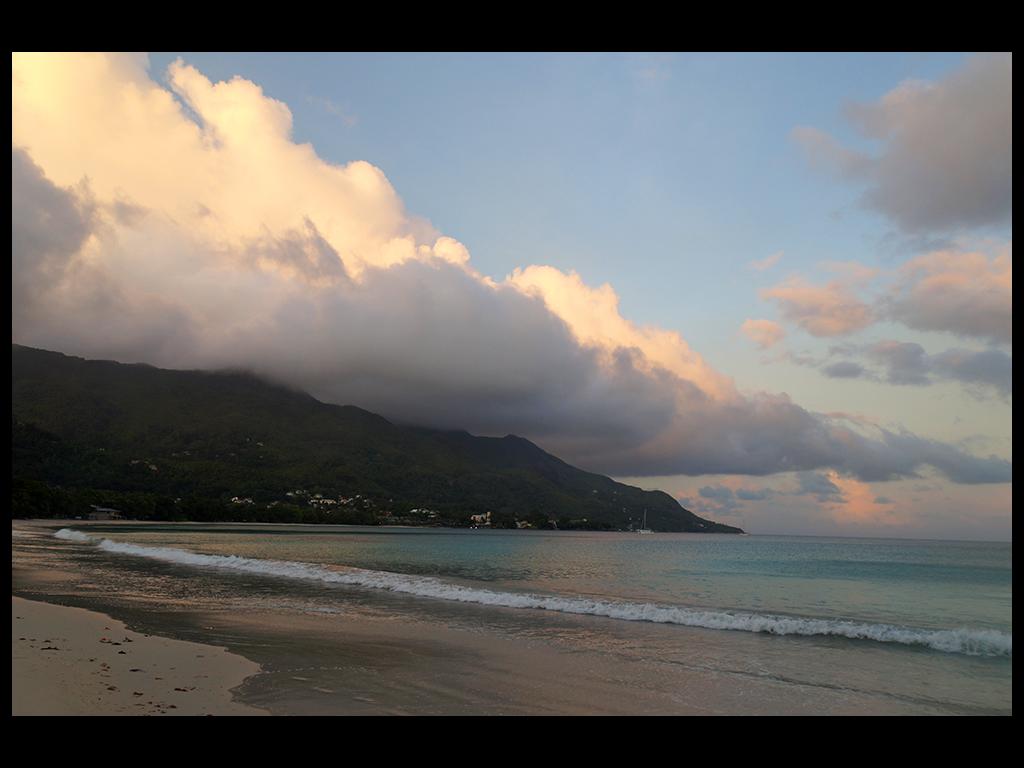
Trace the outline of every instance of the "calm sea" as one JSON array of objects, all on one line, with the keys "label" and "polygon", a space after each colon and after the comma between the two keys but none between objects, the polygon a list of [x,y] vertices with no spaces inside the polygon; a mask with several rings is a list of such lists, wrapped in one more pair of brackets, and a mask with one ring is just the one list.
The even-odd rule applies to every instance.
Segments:
[{"label": "calm sea", "polygon": [[[509,531],[246,525],[116,524],[48,531],[32,544],[16,535],[14,544],[55,554],[88,577],[83,589],[115,591],[176,605],[225,610],[267,610],[324,615],[403,616],[516,640],[554,644],[563,650],[591,653],[622,672],[622,686],[630,686],[630,669],[686,670],[707,675],[730,703],[720,709],[754,713],[801,711],[797,703],[818,696],[825,712],[1003,714],[1012,712],[1012,545],[1005,543],[757,536]],[[742,701],[736,691],[771,690],[772,700]],[[750,687],[750,681],[770,681],[768,688]]]}]

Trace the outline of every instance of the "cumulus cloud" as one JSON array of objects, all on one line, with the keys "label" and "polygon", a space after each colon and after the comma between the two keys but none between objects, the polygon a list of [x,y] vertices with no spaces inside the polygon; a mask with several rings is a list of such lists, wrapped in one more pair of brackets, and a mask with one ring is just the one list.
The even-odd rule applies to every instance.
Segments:
[{"label": "cumulus cloud", "polygon": [[781,341],[785,336],[785,329],[777,323],[764,319],[747,319],[742,325],[740,330],[744,334],[761,348],[766,349],[771,347]]},{"label": "cumulus cloud", "polygon": [[506,282],[528,295],[537,297],[568,324],[577,340],[584,344],[639,349],[651,364],[696,385],[703,392],[717,399],[729,398],[734,392],[731,380],[714,370],[695,353],[679,333],[654,327],[639,327],[622,317],[618,310],[618,298],[611,286],[607,284],[595,289],[588,287],[576,272],[564,273],[551,266],[532,266],[514,270]]},{"label": "cumulus cloud", "polygon": [[1012,54],[975,55],[960,69],[938,82],[906,81],[873,103],[851,103],[845,110],[847,119],[866,138],[881,143],[876,154],[849,149],[821,130],[802,126],[794,130],[794,138],[802,145],[813,165],[831,169],[844,178],[865,185],[863,203],[893,220],[903,231],[917,233],[980,227],[1008,222],[1012,208]]},{"label": "cumulus cloud", "polygon": [[1009,482],[1010,463],[996,457],[978,458],[957,447],[806,411],[784,395],[739,393],[730,378],[711,368],[677,332],[634,324],[620,314],[612,286],[589,287],[579,274],[530,265],[498,282],[475,271],[465,246],[408,213],[382,171],[365,162],[332,165],[291,139],[291,112],[240,77],[216,84],[180,61],[170,67],[165,88],[149,77],[144,56],[14,56],[12,67],[12,272],[17,278],[14,341],[76,354],[176,367],[243,368],[306,390],[328,402],[358,404],[399,421],[494,434],[517,432],[586,469],[624,475],[771,473],[828,469],[867,480],[912,476],[929,464],[959,482]]},{"label": "cumulus cloud", "polygon": [[1010,248],[1006,246],[991,256],[981,252],[938,251],[915,258],[902,267],[895,285],[881,303],[880,311],[890,318],[917,330],[946,332],[1004,344],[1012,344],[1012,260]]}]

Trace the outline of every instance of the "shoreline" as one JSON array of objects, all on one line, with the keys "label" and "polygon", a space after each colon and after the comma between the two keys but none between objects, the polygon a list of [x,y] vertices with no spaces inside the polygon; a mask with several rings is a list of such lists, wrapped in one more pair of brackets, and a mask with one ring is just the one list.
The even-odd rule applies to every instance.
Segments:
[{"label": "shoreline", "polygon": [[231,691],[262,670],[258,664],[219,647],[130,631],[123,622],[95,611],[12,596],[12,715],[222,715],[237,716],[270,714],[266,711],[235,701]]},{"label": "shoreline", "polygon": [[[177,520],[140,519],[125,517],[106,519],[74,518],[36,518],[18,517],[12,522],[34,523],[59,523],[67,526],[86,525],[93,523],[103,525],[123,523],[128,524],[215,525],[267,526],[329,528],[434,530],[447,531],[478,531],[544,533],[624,533],[631,534],[637,532],[626,529],[578,528],[527,528],[479,526],[457,526],[397,524],[376,524],[279,522],[244,520],[225,520],[205,521],[181,519]],[[669,531],[655,530],[650,533],[663,534],[712,535],[717,534],[749,536],[745,531],[736,532],[710,531]]]},{"label": "shoreline", "polygon": [[[803,637],[781,644],[775,637],[654,623],[610,622],[601,617],[426,599],[389,592],[287,581],[125,556],[54,538],[52,520],[47,526],[14,525],[14,594],[40,605],[80,606],[83,612],[106,622],[104,636],[119,643],[112,621],[158,638],[177,638],[198,649],[191,656],[230,649],[236,659],[251,660],[252,669],[220,687],[237,701],[275,715],[548,715],[903,714],[1010,714],[1013,706],[973,695],[945,703],[928,694],[908,696],[863,678],[838,689],[819,663],[811,675],[782,675],[754,660],[781,653],[784,661],[808,651],[834,658],[834,662],[874,665],[881,654],[881,669],[913,665],[926,675],[945,665],[937,656]],[[78,714],[206,714],[170,710],[169,701],[136,688],[144,696],[108,704],[104,713],[93,707],[51,713]],[[993,662],[957,659],[958,674],[972,684]],[[58,695],[83,699],[84,686],[109,668],[67,682]],[[63,648],[62,635],[28,635]],[[135,650],[135,646],[92,645],[115,653]],[[37,655],[56,659],[63,654],[38,648]],[[196,685],[176,682],[168,690]]]}]

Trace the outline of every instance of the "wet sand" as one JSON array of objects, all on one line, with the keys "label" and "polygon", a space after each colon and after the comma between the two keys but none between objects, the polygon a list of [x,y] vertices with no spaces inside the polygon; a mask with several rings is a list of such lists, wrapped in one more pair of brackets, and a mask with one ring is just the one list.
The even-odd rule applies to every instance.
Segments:
[{"label": "wet sand", "polygon": [[[76,608],[14,597],[12,652],[15,678],[12,691],[15,714],[206,714],[343,715],[534,715],[717,714],[724,710],[692,696],[678,696],[678,678],[669,681],[655,669],[644,670],[624,688],[623,676],[632,676],[597,654],[568,651],[541,641],[516,641],[487,631],[449,626],[447,621],[361,611],[323,614],[275,610],[253,604],[249,610],[211,610],[199,600],[192,609],[155,603],[132,590],[131,597],[94,582],[97,572],[84,572],[54,555],[75,549],[51,537],[62,521],[17,521],[13,531],[15,539],[41,541],[45,546],[30,551],[16,545],[12,562],[16,594],[86,606]],[[690,693],[707,685],[696,675],[684,688]],[[576,617],[544,616],[540,620],[576,622]],[[141,631],[128,632],[124,621]]]},{"label": "wet sand", "polygon": [[486,631],[466,631],[429,622],[256,612],[218,617],[220,630],[251,644],[240,651],[262,661],[264,672],[240,687],[239,698],[277,714],[320,715],[547,715],[722,714],[718,709],[696,703],[691,694],[709,686],[695,674],[682,686],[679,674],[668,680],[657,670],[620,669],[599,654],[571,652],[537,641],[512,640]]},{"label": "wet sand", "polygon": [[17,715],[264,715],[266,711],[234,701],[231,690],[259,671],[259,665],[220,648],[129,631],[123,623],[102,614],[86,610],[12,597],[12,714]]},{"label": "wet sand", "polygon": [[189,617],[199,624],[216,620],[219,631],[237,638],[243,654],[263,660],[262,665],[214,646],[129,631],[123,623],[98,612],[12,597],[12,707],[14,715],[530,715],[713,714],[715,710],[677,701],[653,675],[639,689],[633,684],[627,696],[613,671],[589,655],[569,654],[531,643],[524,644],[481,634],[401,621],[354,621],[335,616],[301,616],[259,612],[234,616],[194,614]]}]

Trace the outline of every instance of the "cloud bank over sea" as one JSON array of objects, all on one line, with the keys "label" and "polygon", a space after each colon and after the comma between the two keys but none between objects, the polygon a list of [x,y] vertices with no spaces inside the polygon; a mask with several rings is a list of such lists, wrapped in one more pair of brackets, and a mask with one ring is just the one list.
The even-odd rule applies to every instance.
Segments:
[{"label": "cloud bank over sea", "polygon": [[[290,108],[242,77],[216,83],[179,59],[157,80],[143,55],[14,55],[12,70],[12,338],[14,342],[86,356],[180,368],[240,368],[303,389],[328,402],[357,404],[398,421],[491,434],[518,433],[587,470],[630,475],[767,474],[828,469],[864,481],[904,479],[930,467],[957,484],[1010,482],[1011,462],[849,415],[813,413],[783,394],[740,391],[730,377],[715,369],[676,331],[634,323],[622,315],[613,286],[588,284],[580,273],[530,264],[499,280],[477,272],[467,247],[408,211],[383,171],[364,161],[333,165],[293,138]],[[868,305],[854,294],[861,276],[847,273],[822,288],[794,278],[766,292],[787,319],[816,336],[839,335],[868,325],[882,312],[912,327],[941,328],[1007,343],[1009,302],[988,304],[992,317],[930,311],[947,298],[953,307],[975,282],[967,272],[990,273],[997,299],[1012,280],[999,259],[964,262],[931,255],[911,264],[884,303]],[[1001,359],[935,358],[928,365],[942,375],[988,381]],[[879,170],[880,190],[870,199],[910,229],[938,214],[906,207]],[[899,106],[861,116],[876,131],[892,124],[917,126]],[[766,348],[785,334],[774,321],[751,320],[746,333]],[[997,204],[961,212],[965,221],[1003,216]],[[905,102],[925,111],[933,97],[915,92]],[[836,376],[859,375],[847,367]]]}]

